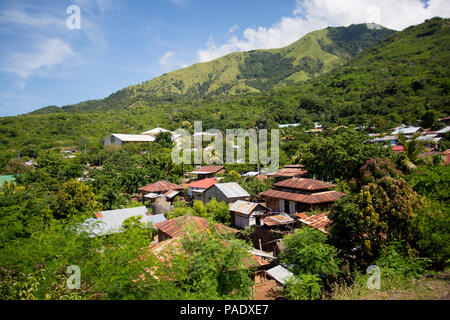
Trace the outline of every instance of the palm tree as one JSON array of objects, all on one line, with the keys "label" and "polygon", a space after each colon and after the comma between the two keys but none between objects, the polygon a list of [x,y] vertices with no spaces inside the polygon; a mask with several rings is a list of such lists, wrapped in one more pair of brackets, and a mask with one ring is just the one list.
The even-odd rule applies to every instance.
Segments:
[{"label": "palm tree", "polygon": [[422,156],[426,151],[426,145],[430,141],[420,140],[417,139],[422,135],[420,133],[414,134],[409,141],[403,134],[399,134],[398,137],[399,143],[404,147],[405,151],[403,155],[404,157],[402,160],[402,165],[409,171],[416,169],[418,165],[428,162],[428,160]]}]

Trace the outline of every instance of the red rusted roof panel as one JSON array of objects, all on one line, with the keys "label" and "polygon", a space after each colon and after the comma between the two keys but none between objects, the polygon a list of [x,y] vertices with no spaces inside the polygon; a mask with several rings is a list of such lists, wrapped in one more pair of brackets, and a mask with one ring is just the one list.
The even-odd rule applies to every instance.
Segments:
[{"label": "red rusted roof panel", "polygon": [[[155,227],[168,235],[173,238],[178,236],[184,233],[184,229],[187,225],[192,223],[200,230],[207,229],[209,226],[209,222],[204,218],[195,216],[185,215],[173,219],[167,220],[163,222],[155,224]],[[233,229],[221,224],[217,224],[215,225],[217,232],[222,233],[235,233],[239,231]]]},{"label": "red rusted roof panel", "polygon": [[207,189],[219,182],[219,180],[214,178],[206,178],[201,180],[192,182],[183,186],[187,187],[203,189]]},{"label": "red rusted roof panel", "polygon": [[315,193],[310,195],[300,194],[289,192],[274,190],[269,190],[264,192],[259,195],[261,197],[268,197],[287,200],[303,203],[310,204],[317,204],[322,203],[333,202],[346,195],[336,191],[331,191]]},{"label": "red rusted roof panel", "polygon": [[274,184],[274,186],[279,187],[281,187],[297,189],[310,191],[325,190],[336,187],[334,186],[336,185],[325,182],[319,180],[304,178],[290,178],[292,179],[285,180]]},{"label": "red rusted roof panel", "polygon": [[168,182],[169,181],[160,181],[149,185],[148,185],[139,189],[139,190],[144,192],[155,193],[166,192],[170,190],[182,190],[183,188],[182,186]]}]

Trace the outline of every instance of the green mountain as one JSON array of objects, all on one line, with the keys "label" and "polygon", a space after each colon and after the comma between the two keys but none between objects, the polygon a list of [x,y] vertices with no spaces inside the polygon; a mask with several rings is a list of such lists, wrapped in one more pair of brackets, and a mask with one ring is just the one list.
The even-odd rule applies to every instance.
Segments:
[{"label": "green mountain", "polygon": [[357,57],[345,65],[324,76],[317,77],[300,86],[281,89],[277,94],[291,99],[296,102],[295,108],[302,109],[307,113],[322,114],[321,119],[333,123],[362,123],[376,116],[383,121],[415,123],[422,117],[423,113],[430,109],[437,111],[443,117],[448,116],[450,112],[450,19],[433,18],[420,25],[410,27],[380,42],[376,45],[367,49]]},{"label": "green mountain", "polygon": [[172,103],[145,103],[149,105],[139,106],[139,102],[124,103],[125,108],[119,108],[120,104],[114,105],[111,97],[89,107],[88,102],[82,105],[93,112],[85,112],[80,106],[66,109],[74,112],[60,112],[65,109],[48,108],[42,113],[0,118],[0,168],[16,155],[34,157],[42,151],[56,147],[77,146],[81,151],[87,142],[88,150],[96,157],[102,148],[101,140],[111,133],[139,133],[158,126],[173,130],[181,127],[191,128],[195,120],[202,120],[204,129],[215,128],[219,129],[263,127],[272,128],[284,123],[303,123],[305,128],[314,121],[321,121],[325,126],[348,125],[374,125],[378,128],[390,128],[401,123],[416,124],[427,110],[435,110],[441,118],[450,115],[450,19],[435,18],[416,26],[412,26],[385,39],[365,50],[355,58],[328,73],[299,84],[287,85],[264,92],[235,95],[225,99],[184,100]]},{"label": "green mountain", "polygon": [[380,29],[369,29],[366,24],[360,24],[347,27],[330,28],[310,33],[291,45],[280,49],[260,50],[233,53],[213,61],[198,64],[166,74],[141,84],[128,87],[115,93],[103,100],[87,101],[76,105],[63,107],[67,111],[123,109],[133,105],[149,105],[156,102],[162,103],[171,102],[182,99],[200,99],[212,97],[251,93],[256,93],[269,90],[285,84],[291,84],[305,81],[330,71],[355,57],[363,50],[386,38],[396,31],[380,27]]}]

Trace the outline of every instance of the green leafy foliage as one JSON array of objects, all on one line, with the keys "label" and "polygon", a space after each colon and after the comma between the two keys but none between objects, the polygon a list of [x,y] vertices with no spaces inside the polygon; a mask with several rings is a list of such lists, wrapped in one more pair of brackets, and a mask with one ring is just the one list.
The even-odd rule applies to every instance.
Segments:
[{"label": "green leafy foliage", "polygon": [[317,274],[334,275],[338,273],[339,269],[339,261],[337,258],[337,249],[326,243],[327,239],[326,235],[315,229],[307,227],[296,230],[293,234],[286,236],[283,240],[283,244],[285,248],[280,254],[280,260],[285,264],[290,266],[294,274]]},{"label": "green leafy foliage", "polygon": [[385,158],[393,155],[389,149],[384,148],[382,145],[370,143],[370,136],[351,130],[347,130],[341,133],[337,132],[326,138],[320,137],[315,139],[308,145],[304,149],[301,155],[302,159],[301,161],[310,175],[322,180],[349,179],[356,176],[360,168],[367,160],[378,157]]},{"label": "green leafy foliage", "polygon": [[322,281],[318,275],[302,274],[303,275],[296,276],[288,280],[287,279],[284,295],[287,299],[292,300],[318,300],[322,298]]}]

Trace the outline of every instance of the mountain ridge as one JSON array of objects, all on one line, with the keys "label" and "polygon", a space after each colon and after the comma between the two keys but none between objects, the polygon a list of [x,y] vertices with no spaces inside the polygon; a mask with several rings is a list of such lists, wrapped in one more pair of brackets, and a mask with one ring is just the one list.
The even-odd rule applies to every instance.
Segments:
[{"label": "mountain ridge", "polygon": [[[84,101],[74,105],[63,106],[62,110],[70,112],[75,111],[104,111],[112,109],[123,109],[135,105],[149,106],[154,103],[170,103],[182,99],[199,100],[220,96],[262,92],[288,84],[299,83],[329,72],[335,68],[344,64],[356,56],[364,49],[371,46],[396,32],[387,28],[369,29],[365,23],[346,27],[331,27],[311,32],[293,43],[283,48],[254,50],[241,52],[235,52],[209,62],[197,63],[191,66],[173,71],[139,84],[129,86],[114,93],[104,99]],[[38,109],[32,113],[41,113]]]}]

